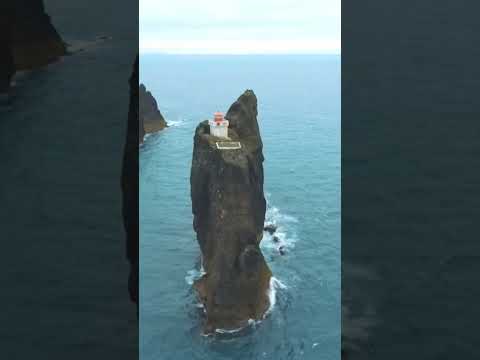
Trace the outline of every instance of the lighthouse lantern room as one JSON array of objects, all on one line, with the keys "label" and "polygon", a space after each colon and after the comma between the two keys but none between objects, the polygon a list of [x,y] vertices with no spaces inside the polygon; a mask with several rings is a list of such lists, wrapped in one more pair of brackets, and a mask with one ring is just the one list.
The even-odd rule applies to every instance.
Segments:
[{"label": "lighthouse lantern room", "polygon": [[229,121],[224,119],[224,116],[222,112],[215,112],[214,114],[214,118],[213,120],[209,120],[210,134],[217,137],[222,138],[228,139],[228,131]]}]

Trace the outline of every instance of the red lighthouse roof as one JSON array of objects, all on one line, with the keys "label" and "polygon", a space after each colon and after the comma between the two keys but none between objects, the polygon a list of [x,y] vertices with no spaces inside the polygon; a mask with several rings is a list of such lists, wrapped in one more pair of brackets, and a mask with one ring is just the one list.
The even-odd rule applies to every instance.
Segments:
[{"label": "red lighthouse roof", "polygon": [[215,112],[214,115],[214,121],[217,122],[223,122],[224,120],[224,114],[221,112]]}]

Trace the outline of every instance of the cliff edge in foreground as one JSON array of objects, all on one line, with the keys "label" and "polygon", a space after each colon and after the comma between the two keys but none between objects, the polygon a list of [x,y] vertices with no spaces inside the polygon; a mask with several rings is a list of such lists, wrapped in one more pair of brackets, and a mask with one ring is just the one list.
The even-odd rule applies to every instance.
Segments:
[{"label": "cliff edge in foreground", "polygon": [[127,258],[130,264],[130,272],[128,286],[131,300],[136,304],[138,313],[139,274],[138,270],[139,262],[139,196],[138,194],[139,184],[138,135],[139,102],[138,99],[139,59],[137,55],[129,82],[130,88],[130,96],[126,138],[123,156],[121,184],[122,192],[122,210],[124,227],[126,234],[126,246]]},{"label": "cliff edge in foreground", "polygon": [[204,306],[206,317],[205,332],[209,333],[219,328],[230,330],[246,326],[249,319],[258,320],[262,318],[270,306],[268,294],[271,273],[260,250],[259,245],[262,238],[266,207],[263,189],[264,178],[262,144],[257,121],[257,100],[253,91],[247,90],[230,108],[225,118],[229,120],[228,135],[232,141],[239,141],[242,148],[222,150],[217,148],[216,141],[226,141],[210,135],[208,120],[201,123],[196,127],[191,173],[191,192],[194,227],[202,254],[202,264],[206,273],[194,285]]},{"label": "cliff edge in foreground", "polygon": [[160,112],[156,101],[151,92],[146,90],[146,87],[142,84],[140,84],[139,89],[139,143],[142,143],[145,134],[154,132],[162,130],[168,126],[164,118]]}]

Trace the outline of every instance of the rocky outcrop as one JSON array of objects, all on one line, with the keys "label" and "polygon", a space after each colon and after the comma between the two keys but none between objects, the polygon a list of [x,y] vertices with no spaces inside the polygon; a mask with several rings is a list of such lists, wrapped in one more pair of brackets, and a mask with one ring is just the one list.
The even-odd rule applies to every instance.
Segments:
[{"label": "rocky outcrop", "polygon": [[139,285],[138,278],[139,274],[138,270],[139,262],[139,205],[138,188],[139,184],[138,177],[138,127],[139,103],[138,98],[139,64],[137,55],[130,81],[130,98],[126,140],[124,151],[121,183],[122,189],[123,209],[122,207],[124,227],[126,234],[126,248],[127,258],[130,264],[130,274],[128,283],[131,300],[136,303],[138,312],[138,297]]},{"label": "rocky outcrop", "polygon": [[66,53],[66,46],[57,32],[51,23],[50,18],[45,11],[43,0],[4,0],[0,7],[0,50],[2,55],[0,58],[0,92],[4,92],[8,91],[11,79],[15,71],[24,70],[30,70],[41,67],[55,61]]},{"label": "rocky outcrop", "polygon": [[151,92],[146,90],[146,87],[142,84],[140,84],[139,89],[139,142],[142,143],[143,142],[143,138],[146,133],[150,133],[162,130],[168,126],[165,120],[159,110],[158,105],[156,101]]},{"label": "rocky outcrop", "polygon": [[13,17],[15,19],[12,34],[13,54],[16,70],[22,70],[31,69],[43,66],[55,61],[60,57],[66,54],[66,47],[63,41],[52,24],[49,16],[45,10],[43,0],[15,0],[14,12]]},{"label": "rocky outcrop", "polygon": [[196,127],[191,173],[191,194],[194,219],[193,225],[202,254],[202,263],[206,274],[194,284],[206,313],[205,331],[209,333],[218,328],[227,329],[235,329],[247,325],[249,319],[261,319],[269,308],[268,292],[271,274],[259,247],[263,234],[266,206],[263,189],[264,178],[262,144],[257,121],[257,100],[253,91],[247,90],[230,108],[225,118],[229,120],[229,136],[231,140],[241,142],[241,148],[233,150],[220,150],[215,147],[217,139],[209,133],[208,120],[201,123]]},{"label": "rocky outcrop", "polygon": [[13,22],[12,15],[13,13],[11,5],[7,3],[0,4],[0,55],[0,93],[6,93],[10,86],[11,79],[15,71],[12,44],[12,28]]}]

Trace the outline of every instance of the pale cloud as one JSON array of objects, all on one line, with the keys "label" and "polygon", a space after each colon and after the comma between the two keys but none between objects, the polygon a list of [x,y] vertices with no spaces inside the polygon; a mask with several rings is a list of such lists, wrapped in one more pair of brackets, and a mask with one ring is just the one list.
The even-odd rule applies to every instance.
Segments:
[{"label": "pale cloud", "polygon": [[215,53],[230,54],[267,53],[340,53],[341,46],[340,25],[340,0],[221,0],[182,0],[170,1],[140,0],[140,52],[190,53],[195,54],[211,54]]}]

